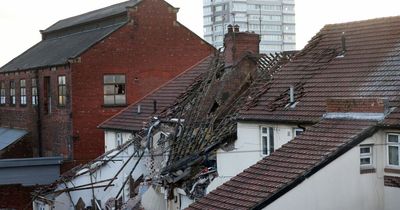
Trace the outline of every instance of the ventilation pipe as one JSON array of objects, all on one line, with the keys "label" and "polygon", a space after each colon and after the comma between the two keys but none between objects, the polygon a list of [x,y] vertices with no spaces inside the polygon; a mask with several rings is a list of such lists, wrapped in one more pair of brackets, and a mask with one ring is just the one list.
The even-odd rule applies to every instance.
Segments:
[{"label": "ventilation pipe", "polygon": [[344,55],[346,52],[346,41],[345,32],[342,32],[341,38],[342,50],[341,55]]},{"label": "ventilation pipe", "polygon": [[153,102],[153,110],[155,114],[157,111],[157,102],[155,99]]},{"label": "ventilation pipe", "polygon": [[295,102],[294,93],[294,86],[292,85],[290,85],[289,92],[290,100],[290,104],[293,104]]},{"label": "ventilation pipe", "polygon": [[138,104],[137,109],[137,113],[140,114],[141,112],[141,106],[142,105]]}]

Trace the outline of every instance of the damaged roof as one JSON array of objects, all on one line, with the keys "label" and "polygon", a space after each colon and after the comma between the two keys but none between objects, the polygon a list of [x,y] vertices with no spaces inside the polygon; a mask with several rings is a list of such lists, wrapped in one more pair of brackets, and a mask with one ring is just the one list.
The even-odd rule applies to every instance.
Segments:
[{"label": "damaged roof", "polygon": [[370,121],[340,120],[328,119],[330,120],[324,120],[306,130],[303,134],[297,137],[257,163],[231,179],[204,197],[188,207],[189,210],[234,209],[261,209],[278,198],[286,192],[297,186],[303,181],[334,160],[342,154],[346,152],[374,133],[376,122]]},{"label": "damaged roof", "polygon": [[[240,112],[239,120],[248,120],[270,122],[287,122],[310,123],[315,124],[303,133],[254,165],[247,169],[190,206],[189,209],[261,209],[268,205],[334,160],[366,139],[383,126],[398,126],[400,121],[399,99],[400,89],[400,16],[339,24],[327,25],[313,38],[305,48],[293,57],[292,61],[283,66],[280,71],[274,74],[271,81],[260,88],[258,96],[250,99]],[[356,98],[384,98],[388,100],[391,112],[380,122],[350,119],[321,119],[326,110],[326,100],[330,98]],[[288,106],[290,85],[294,87],[296,104],[292,107]],[[393,184],[393,180],[386,179],[388,183]]]},{"label": "damaged roof", "polygon": [[[275,74],[271,83],[259,92],[263,92],[252,105],[241,110],[239,119],[243,120],[297,122],[305,122],[316,123],[325,112],[327,98],[362,97],[388,98],[390,107],[398,106],[400,93],[400,17],[390,17],[377,19],[339,24],[326,25],[309,43],[306,47],[293,58],[291,62],[284,66],[281,71]],[[294,86],[295,99],[297,103],[294,108],[285,108],[289,101],[288,93],[290,85]],[[342,33],[344,41],[345,49],[342,49]]]},{"label": "damaged roof", "polygon": [[125,24],[123,23],[77,33],[65,36],[43,40],[32,47],[0,68],[0,72],[8,72],[20,70],[34,69],[36,68],[53,66],[66,64],[68,60],[78,56],[92,46],[100,41]]},{"label": "damaged roof", "polygon": [[[188,69],[156,90],[139,100],[111,118],[99,125],[100,128],[107,129],[111,129],[129,131],[140,131],[146,124],[149,120],[151,116],[158,114],[166,108],[172,105],[177,99],[199,76],[207,71],[214,56],[209,56]],[[138,106],[140,105],[141,112],[138,114]],[[154,102],[156,102],[156,113],[154,110]]]}]

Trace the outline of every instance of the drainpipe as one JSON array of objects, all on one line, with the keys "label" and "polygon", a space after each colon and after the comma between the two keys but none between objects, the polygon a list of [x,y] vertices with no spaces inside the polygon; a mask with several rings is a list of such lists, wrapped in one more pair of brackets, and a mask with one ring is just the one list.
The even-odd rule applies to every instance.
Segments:
[{"label": "drainpipe", "polygon": [[38,149],[39,157],[43,157],[42,142],[42,131],[41,133],[42,127],[41,108],[41,104],[40,89],[41,87],[39,79],[39,70],[35,70],[35,74],[37,93],[37,103],[36,107],[37,115],[37,124],[38,142]]}]

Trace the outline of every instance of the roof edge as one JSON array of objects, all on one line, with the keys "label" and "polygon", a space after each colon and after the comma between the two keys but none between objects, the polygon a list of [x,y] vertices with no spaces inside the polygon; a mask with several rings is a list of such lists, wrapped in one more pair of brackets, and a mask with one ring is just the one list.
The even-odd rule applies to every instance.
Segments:
[{"label": "roof edge", "polygon": [[305,180],[313,175],[347,152],[356,146],[360,143],[367,138],[371,136],[379,129],[375,124],[364,130],[356,136],[349,143],[344,145],[340,148],[333,154],[329,156],[323,161],[312,168],[307,172],[290,183],[284,187],[276,193],[265,199],[265,200],[251,208],[255,210],[261,210],[294,188],[300,184]]}]

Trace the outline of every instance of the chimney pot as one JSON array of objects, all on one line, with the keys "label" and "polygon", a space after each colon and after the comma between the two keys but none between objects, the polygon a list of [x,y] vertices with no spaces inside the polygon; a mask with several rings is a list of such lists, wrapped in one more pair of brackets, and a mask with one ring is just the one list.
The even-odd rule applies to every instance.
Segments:
[{"label": "chimney pot", "polygon": [[228,33],[233,33],[233,27],[230,23],[228,26]]},{"label": "chimney pot", "polygon": [[237,33],[239,32],[239,27],[240,29],[239,25],[236,24],[234,27],[234,32]]}]

